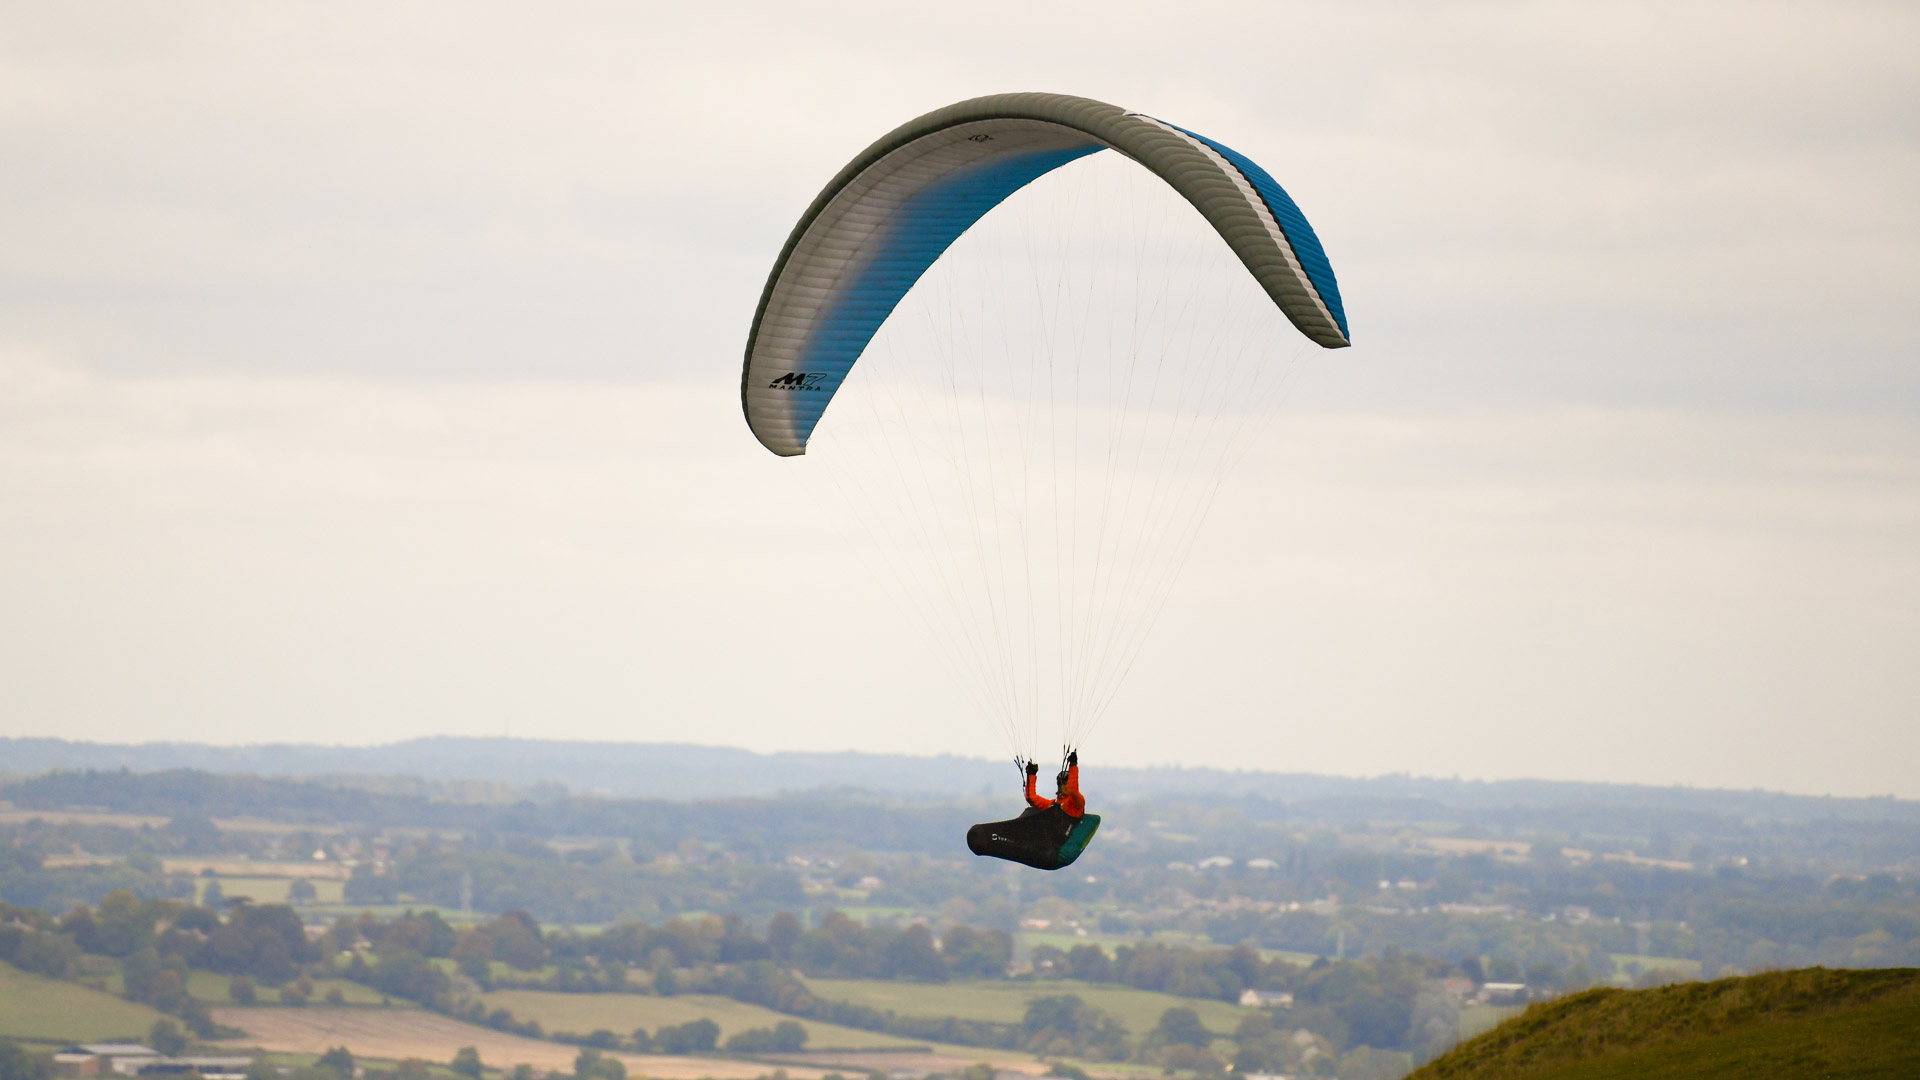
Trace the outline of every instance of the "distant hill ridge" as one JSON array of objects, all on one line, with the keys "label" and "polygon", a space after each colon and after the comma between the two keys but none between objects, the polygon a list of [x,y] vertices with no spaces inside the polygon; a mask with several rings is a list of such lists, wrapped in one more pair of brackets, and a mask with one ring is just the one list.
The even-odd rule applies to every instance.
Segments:
[{"label": "distant hill ridge", "polygon": [[1589,1080],[1680,1078],[1920,1077],[1920,969],[1835,970],[1810,968],[1635,991],[1598,988],[1532,1007],[1525,1014],[1459,1046],[1410,1075],[1407,1080]]},{"label": "distant hill ridge", "polygon": [[[574,793],[676,800],[766,796],[840,786],[932,802],[1002,794],[1018,782],[1011,763],[949,756],[787,752],[765,754],[733,748],[688,745],[574,742],[500,738],[432,737],[367,747],[276,744],[228,747],[189,743],[101,744],[42,738],[0,739],[0,771],[24,777],[53,770],[122,769],[143,773],[180,769],[312,779],[376,775],[506,783],[521,789],[558,782]],[[1368,815],[1432,820],[1446,809],[1547,808],[1563,813],[1590,807],[1678,810],[1755,820],[1920,821],[1920,801],[1885,798],[1835,798],[1741,791],[1535,780],[1484,781],[1398,776],[1355,778],[1181,767],[1104,768],[1095,757],[1087,762],[1088,776],[1106,798],[1213,797],[1316,804],[1329,816],[1364,808]],[[1550,821],[1529,819],[1530,824],[1554,828]]]}]

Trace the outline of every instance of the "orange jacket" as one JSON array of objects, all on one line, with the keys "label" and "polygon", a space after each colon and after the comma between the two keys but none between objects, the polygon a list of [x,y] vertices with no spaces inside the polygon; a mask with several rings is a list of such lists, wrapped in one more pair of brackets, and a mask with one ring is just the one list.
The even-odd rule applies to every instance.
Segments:
[{"label": "orange jacket", "polygon": [[[1071,817],[1078,818],[1084,814],[1085,801],[1078,787],[1078,765],[1071,765],[1068,769],[1064,796],[1059,801],[1062,809]],[[1055,805],[1056,800],[1048,799],[1038,794],[1036,790],[1037,774],[1028,774],[1025,795],[1030,806],[1043,810]]]}]

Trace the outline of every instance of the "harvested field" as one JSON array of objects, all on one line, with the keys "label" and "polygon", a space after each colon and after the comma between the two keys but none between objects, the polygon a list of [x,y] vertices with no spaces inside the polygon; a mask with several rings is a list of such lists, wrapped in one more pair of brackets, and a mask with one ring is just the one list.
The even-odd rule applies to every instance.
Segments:
[{"label": "harvested field", "polygon": [[228,859],[169,858],[162,860],[164,870],[169,873],[203,874],[208,872],[224,877],[267,878],[302,878],[346,881],[351,875],[350,868],[335,862],[287,861],[274,862]]},{"label": "harvested field", "polygon": [[[540,1070],[556,1069],[571,1074],[577,1047],[505,1034],[420,1009],[344,1008],[255,1008],[214,1008],[215,1021],[246,1030],[248,1037],[227,1041],[224,1045],[290,1053],[318,1054],[333,1046],[346,1046],[358,1057],[392,1060],[412,1058],[445,1063],[462,1047],[473,1046],[487,1066],[508,1068],[524,1062]],[[726,1059],[611,1053],[625,1064],[630,1075],[658,1080],[749,1080],[771,1073],[771,1067],[756,1062]],[[787,1068],[793,1080],[820,1080],[827,1070],[810,1068]]]},{"label": "harvested field", "polygon": [[939,1053],[828,1051],[778,1056],[782,1063],[801,1063],[813,1067],[849,1071],[890,1073],[896,1071],[955,1074],[978,1062],[991,1063],[998,1071],[1022,1073],[1037,1077],[1045,1074],[1049,1066],[1032,1059],[1027,1055],[1002,1050],[951,1048],[955,1052]]},{"label": "harvested field", "polygon": [[[94,810],[66,810],[22,809],[0,802],[0,824],[23,824],[38,820],[50,825],[84,825],[123,828],[162,827],[173,819],[167,815],[147,815]],[[247,818],[214,818],[214,824],[223,831],[281,834],[303,831],[318,835],[329,835],[341,832],[340,825],[286,823]]]},{"label": "harvested field", "polygon": [[111,813],[106,811],[30,810],[8,808],[0,810],[0,824],[11,825],[25,824],[37,820],[49,825],[93,825],[124,828],[137,828],[142,826],[161,827],[172,819],[165,816]]},{"label": "harvested field", "polygon": [[41,866],[46,869],[115,865],[123,861],[122,856],[79,854],[52,854],[42,857]]}]

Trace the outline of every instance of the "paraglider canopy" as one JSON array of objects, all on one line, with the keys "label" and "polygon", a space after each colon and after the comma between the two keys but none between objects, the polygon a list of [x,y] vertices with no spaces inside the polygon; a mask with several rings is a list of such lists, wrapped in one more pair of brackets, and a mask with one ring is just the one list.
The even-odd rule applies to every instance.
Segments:
[{"label": "paraglider canopy", "polygon": [[1146,167],[1199,210],[1300,333],[1327,349],[1349,345],[1346,318],[1332,269],[1312,229],[1286,192],[1261,167],[1222,144],[1156,119],[1085,98],[1041,92],[974,98],[928,114],[881,138],[844,168],[818,196],[791,233],[763,291],[748,340],[742,379],[743,409],[755,436],[776,455],[799,456],[830,400],[880,326],[922,274],[980,217],[1034,179],[1077,159],[1110,147]]}]

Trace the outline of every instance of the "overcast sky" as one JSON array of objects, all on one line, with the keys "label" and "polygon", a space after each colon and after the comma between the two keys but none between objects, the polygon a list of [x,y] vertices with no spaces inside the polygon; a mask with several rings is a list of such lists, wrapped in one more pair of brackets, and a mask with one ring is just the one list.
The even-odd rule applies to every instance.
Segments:
[{"label": "overcast sky", "polygon": [[738,416],[739,353],[766,272],[798,213],[845,160],[899,122],[970,95],[1027,89],[1078,93],[1154,114],[1224,141],[1270,168],[1312,218],[1339,273],[1356,347],[1317,355],[1218,503],[1194,561],[1091,752],[1127,764],[1171,762],[1346,773],[1569,778],[1920,796],[1920,282],[1920,7],[1899,3],[965,5],[943,21],[901,5],[409,5],[0,4],[0,734],[116,740],[377,742],[433,732],[999,755],[994,725],[969,715],[949,678]]}]

